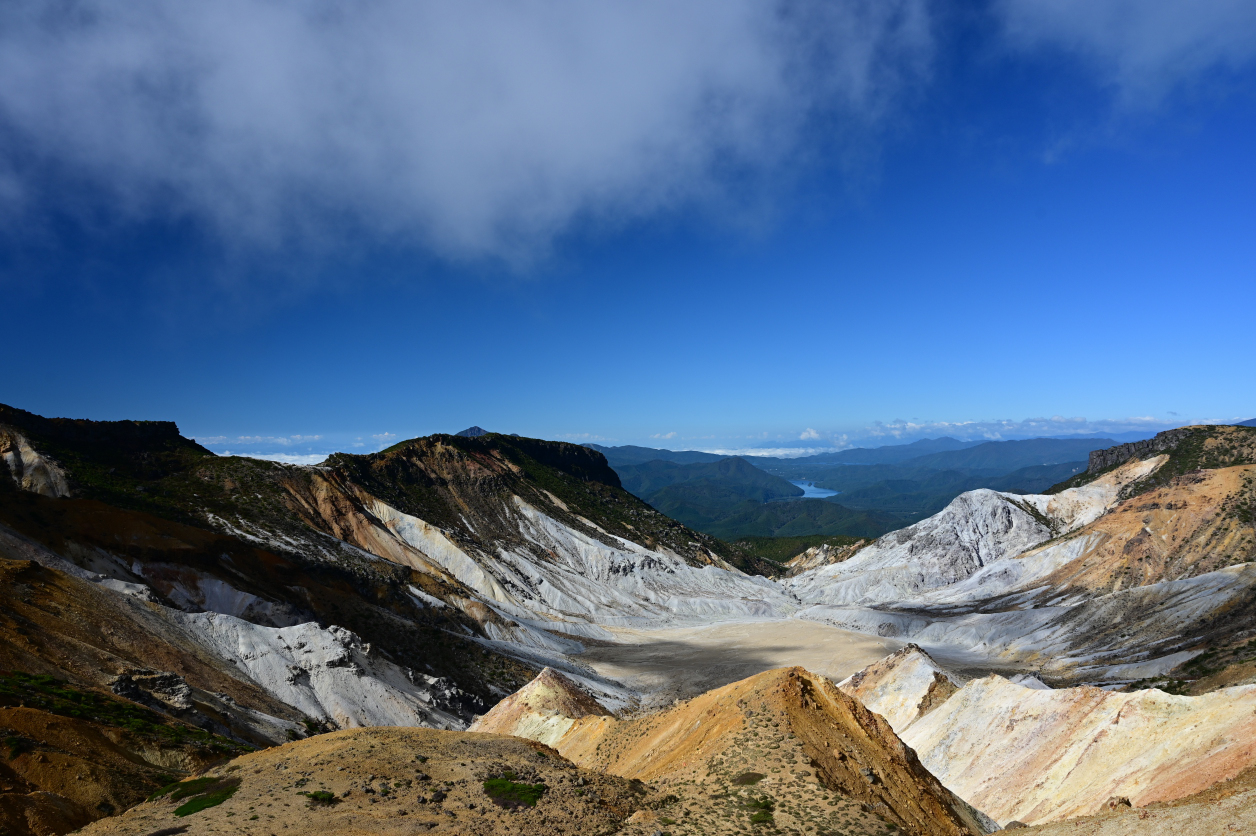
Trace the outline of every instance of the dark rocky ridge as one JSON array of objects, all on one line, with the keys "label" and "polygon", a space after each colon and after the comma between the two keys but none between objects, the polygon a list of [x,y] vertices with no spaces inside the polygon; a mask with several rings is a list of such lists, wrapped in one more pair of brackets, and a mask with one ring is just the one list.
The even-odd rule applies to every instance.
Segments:
[{"label": "dark rocky ridge", "polygon": [[1134,458],[1145,458],[1174,448],[1191,434],[1191,428],[1181,428],[1162,432],[1152,438],[1118,445],[1105,449],[1090,452],[1087,472],[1093,474]]}]

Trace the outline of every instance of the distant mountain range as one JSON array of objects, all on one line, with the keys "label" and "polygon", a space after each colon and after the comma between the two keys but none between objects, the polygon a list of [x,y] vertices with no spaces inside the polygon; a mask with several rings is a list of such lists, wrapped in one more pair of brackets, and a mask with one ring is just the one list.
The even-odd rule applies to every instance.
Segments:
[{"label": "distant mountain range", "polygon": [[[857,448],[796,458],[746,456],[724,458],[709,452],[587,445],[603,454],[626,488],[664,513],[706,533],[732,541],[744,538],[818,535],[879,536],[937,512],[962,492],[983,488],[1018,493],[1038,493],[1085,470],[1089,453],[1119,443],[1108,437],[1044,438],[1008,441],[966,441],[945,437],[874,448]],[[804,481],[839,494],[827,499],[799,499],[803,492],[791,483]]]},{"label": "distant mountain range", "polygon": [[628,445],[615,447],[609,447],[591,443],[584,446],[602,453],[613,469],[622,466],[642,464],[653,461],[667,461],[685,464],[719,461],[728,457],[722,455],[698,451],[676,451]]}]

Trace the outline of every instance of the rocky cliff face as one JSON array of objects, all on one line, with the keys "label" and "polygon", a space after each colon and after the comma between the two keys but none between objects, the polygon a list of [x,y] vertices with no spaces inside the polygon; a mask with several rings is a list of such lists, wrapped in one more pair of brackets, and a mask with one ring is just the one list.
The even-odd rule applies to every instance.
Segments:
[{"label": "rocky cliff face", "polygon": [[1190,435],[1191,431],[1188,427],[1161,432],[1152,438],[1119,445],[1101,450],[1092,451],[1089,455],[1087,473],[1094,474],[1133,458],[1147,458],[1164,452],[1173,448]]}]

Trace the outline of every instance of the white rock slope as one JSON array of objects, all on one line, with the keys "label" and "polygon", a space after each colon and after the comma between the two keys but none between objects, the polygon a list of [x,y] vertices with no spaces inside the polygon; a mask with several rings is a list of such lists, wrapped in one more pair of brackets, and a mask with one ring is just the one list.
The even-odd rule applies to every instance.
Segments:
[{"label": "white rock slope", "polygon": [[171,618],[182,624],[189,637],[215,655],[235,665],[242,674],[276,698],[310,716],[330,722],[341,728],[384,725],[463,729],[466,724],[442,706],[453,690],[440,680],[404,669],[378,657],[354,633],[339,627],[323,628],[313,622],[285,628],[262,627],[230,616],[214,613],[187,614],[170,611]]},{"label": "white rock slope", "polygon": [[1156,690],[1116,693],[1088,687],[1047,690],[1015,684],[996,675],[970,682],[941,705],[900,731],[901,738],[917,752],[922,762],[947,787],[1004,824],[1014,820],[1032,824],[1095,813],[1110,796],[1127,796],[1135,806],[1183,798],[1234,776],[1256,763],[1256,686],[1234,687],[1196,697],[1172,696]]}]

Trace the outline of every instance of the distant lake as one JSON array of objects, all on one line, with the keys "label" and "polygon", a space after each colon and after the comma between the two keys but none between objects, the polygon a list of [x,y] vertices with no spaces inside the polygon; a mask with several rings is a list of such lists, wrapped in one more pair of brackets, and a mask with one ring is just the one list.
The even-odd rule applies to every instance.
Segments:
[{"label": "distant lake", "polygon": [[834,496],[840,492],[815,487],[814,482],[790,480],[792,484],[803,489],[804,493],[801,498],[824,498]]}]

